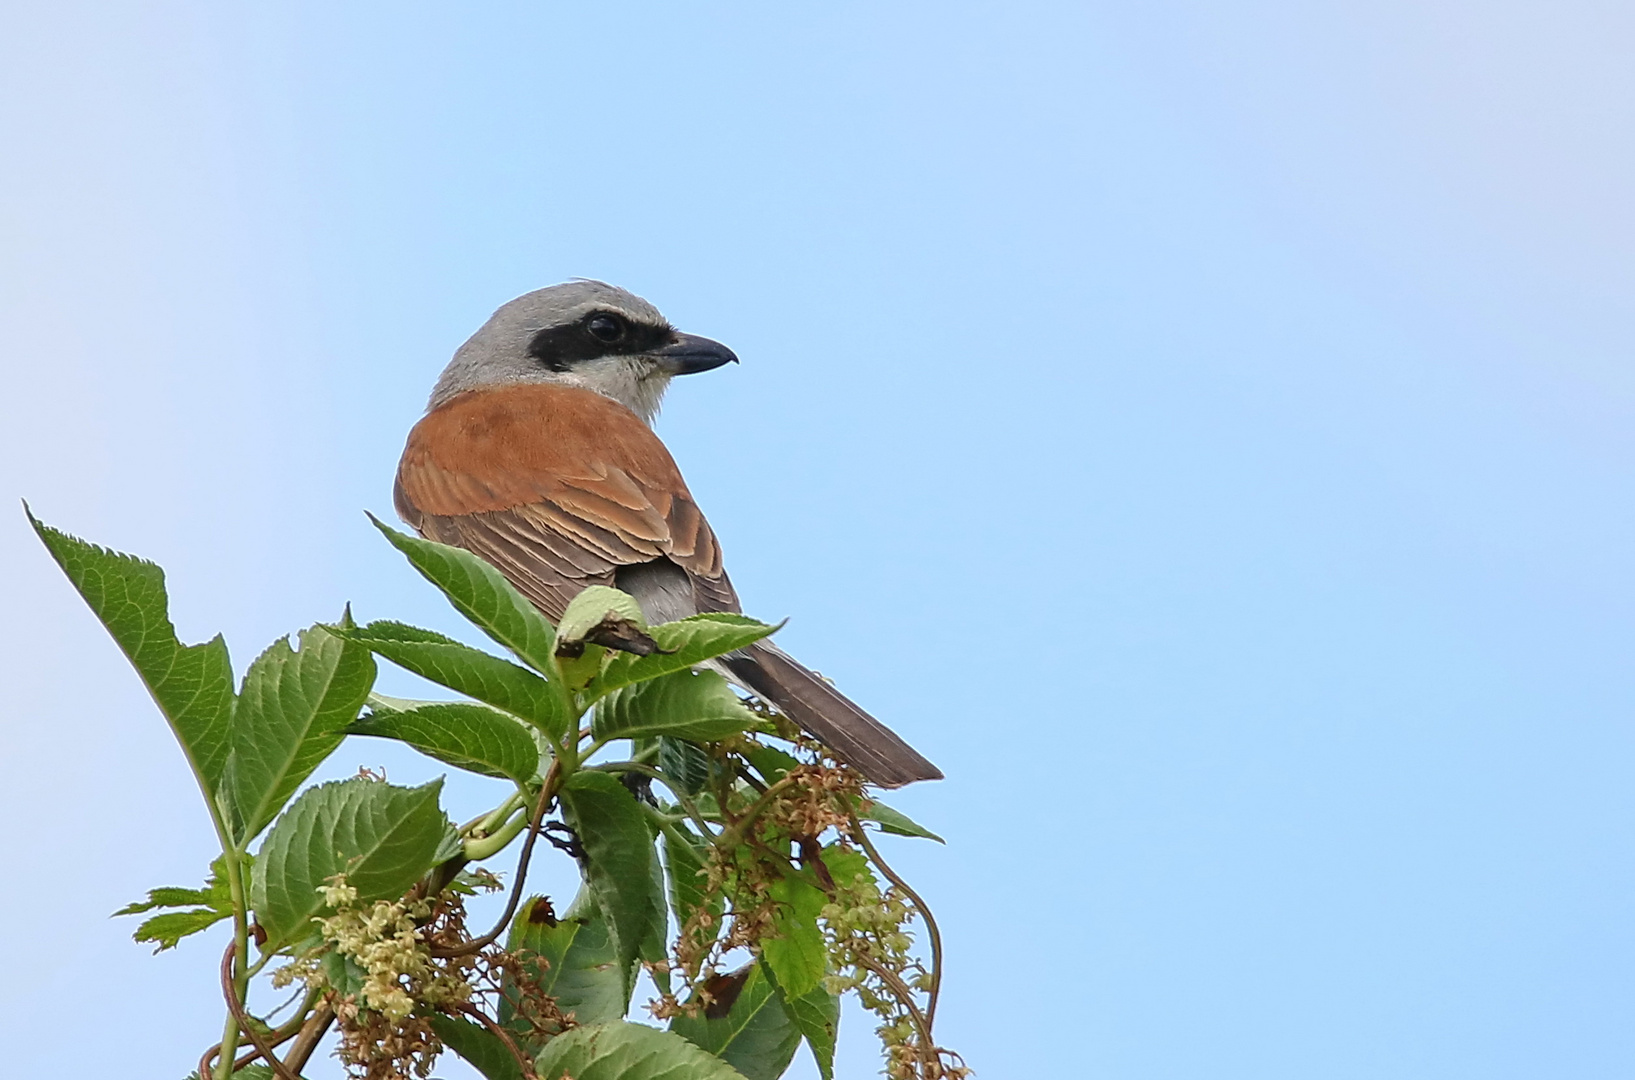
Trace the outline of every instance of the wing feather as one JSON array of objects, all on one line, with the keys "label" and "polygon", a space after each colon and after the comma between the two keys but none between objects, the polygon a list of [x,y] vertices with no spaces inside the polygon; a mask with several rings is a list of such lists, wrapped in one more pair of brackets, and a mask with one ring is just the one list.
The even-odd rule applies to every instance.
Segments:
[{"label": "wing feather", "polygon": [[617,569],[665,558],[680,566],[692,581],[699,610],[738,611],[737,598],[723,571],[719,544],[665,447],[638,417],[617,403],[586,390],[550,384],[526,384],[476,391],[456,397],[425,416],[411,433],[399,467],[394,501],[405,521],[429,538],[469,549],[494,564],[551,619],[558,619],[572,596],[591,584],[612,584]]}]

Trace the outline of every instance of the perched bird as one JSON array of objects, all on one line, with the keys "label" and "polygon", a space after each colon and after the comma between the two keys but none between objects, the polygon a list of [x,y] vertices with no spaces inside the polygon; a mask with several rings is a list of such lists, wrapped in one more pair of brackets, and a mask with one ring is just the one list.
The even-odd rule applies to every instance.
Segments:
[{"label": "perched bird", "polygon": [[[596,281],[574,281],[529,293],[504,305],[457,351],[432,391],[426,415],[413,427],[399,465],[393,499],[400,516],[425,538],[468,549],[494,565],[553,621],[559,620],[570,600],[588,585],[611,585],[634,596],[650,623],[670,621],[700,612],[739,612],[739,602],[722,564],[721,546],[691,496],[674,460],[650,427],[671,377],[710,370],[738,359],[724,344],[677,331],[650,303],[621,289]],[[943,774],[905,741],[775,645],[763,640],[719,661],[734,680],[772,704],[875,783],[889,788]]]}]

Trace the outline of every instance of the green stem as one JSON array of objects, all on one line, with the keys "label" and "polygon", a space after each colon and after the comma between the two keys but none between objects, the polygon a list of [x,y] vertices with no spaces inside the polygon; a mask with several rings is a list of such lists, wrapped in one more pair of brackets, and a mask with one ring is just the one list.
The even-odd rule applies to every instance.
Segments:
[{"label": "green stem", "polygon": [[632,761],[607,763],[590,767],[596,771],[636,773],[659,781],[674,795],[678,803],[699,828],[705,840],[713,840],[715,834],[710,831],[705,818],[688,794],[663,773],[647,765]]},{"label": "green stem", "polygon": [[468,861],[476,862],[492,856],[503,850],[528,824],[530,820],[527,807],[520,806],[513,809],[511,818],[492,834],[480,839],[469,839],[464,842],[463,856]]},{"label": "green stem", "polygon": [[[233,961],[233,984],[240,1001],[245,1001],[249,977],[247,967],[249,932],[247,899],[245,895],[243,878],[242,853],[228,846],[224,858],[233,910],[235,953]],[[217,1080],[229,1080],[232,1074],[239,1034],[239,1025],[236,1017],[230,1009],[224,1027],[221,1053],[216,1069]]]}]

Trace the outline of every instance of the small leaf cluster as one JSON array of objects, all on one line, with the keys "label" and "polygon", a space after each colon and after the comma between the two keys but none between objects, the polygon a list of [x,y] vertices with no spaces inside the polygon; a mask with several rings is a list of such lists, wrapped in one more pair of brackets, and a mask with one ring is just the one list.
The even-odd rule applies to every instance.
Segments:
[{"label": "small leaf cluster", "polygon": [[[708,662],[771,635],[778,627],[736,614],[710,614],[649,626],[632,598],[611,588],[587,587],[554,626],[493,567],[467,552],[375,526],[502,654],[393,620],[321,622],[264,650],[235,685],[224,640],[183,645],[170,622],[163,572],[154,564],[92,545],[29,517],[42,541],[134,666],[182,748],[221,846],[203,888],[159,888],[116,914],[147,914],[135,936],[161,950],[225,922],[232,929],[222,957],[223,1037],[201,1056],[196,1076],[298,1078],[324,1033],[339,1028],[339,1056],[351,1075],[372,1080],[427,1076],[440,1052],[454,1051],[492,1080],[769,1080],[782,1074],[803,1042],[831,1080],[841,992],[856,992],[879,1016],[889,1075],[924,1079],[965,1075],[931,1039],[941,948],[929,911],[880,857],[862,822],[899,835],[938,838],[869,795],[862,778],[761,703],[741,697]],[[405,787],[371,774],[304,787],[315,769],[352,736],[390,739],[497,785],[494,809],[459,826],[441,808],[442,779]],[[575,859],[582,885],[566,909],[525,889],[529,863],[543,845]],[[502,919],[484,934],[466,928],[464,897],[503,886],[487,861],[514,853]],[[455,701],[391,699],[373,689],[380,658],[459,696]],[[287,1016],[254,1008],[250,999],[258,977],[300,989]],[[658,988],[649,1009],[667,1029],[627,1020],[641,972]],[[930,932],[930,965],[913,955],[909,924],[920,919]]]}]

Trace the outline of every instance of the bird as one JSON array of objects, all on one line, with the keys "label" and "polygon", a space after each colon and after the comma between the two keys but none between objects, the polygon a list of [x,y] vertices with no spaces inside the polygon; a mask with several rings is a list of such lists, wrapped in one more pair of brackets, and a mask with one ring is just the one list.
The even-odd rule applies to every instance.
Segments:
[{"label": "bird", "polygon": [[[553,623],[582,589],[594,585],[613,586],[633,596],[650,625],[708,612],[741,612],[739,600],[723,565],[721,546],[652,424],[671,379],[739,362],[733,350],[714,340],[679,331],[648,301],[605,282],[578,279],[530,292],[504,304],[457,350],[435,384],[425,412],[409,433],[394,483],[394,505],[400,517],[422,537],[468,550],[493,565]],[[877,786],[891,788],[944,775],[930,761],[819,675],[764,639],[718,660],[731,680],[773,706]]]}]

